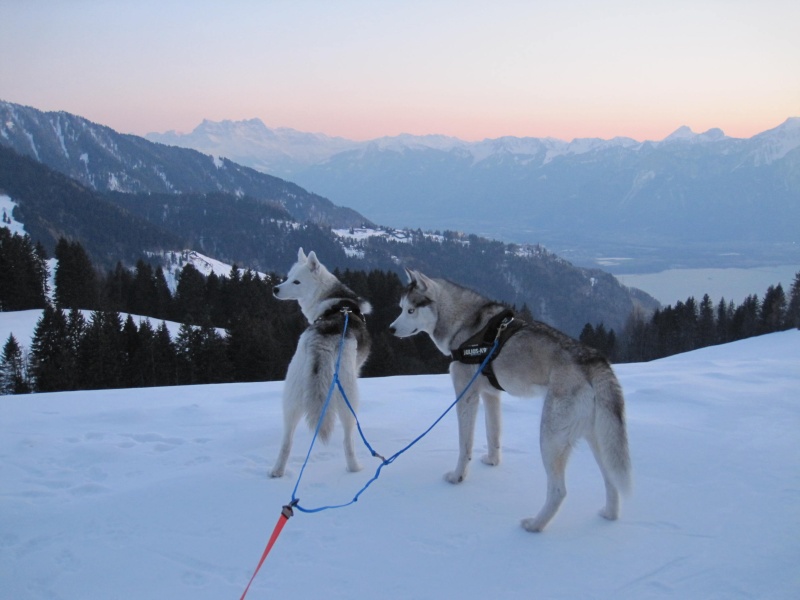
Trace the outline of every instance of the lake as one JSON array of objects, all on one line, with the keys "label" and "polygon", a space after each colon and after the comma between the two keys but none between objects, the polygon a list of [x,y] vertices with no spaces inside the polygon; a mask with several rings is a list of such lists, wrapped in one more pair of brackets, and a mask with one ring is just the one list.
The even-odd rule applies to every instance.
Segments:
[{"label": "lake", "polygon": [[665,305],[674,305],[679,301],[684,301],[692,295],[698,303],[707,293],[716,305],[723,296],[727,302],[733,300],[737,306],[749,295],[756,294],[761,300],[769,286],[781,284],[788,299],[796,273],[800,271],[800,265],[783,265],[754,268],[712,268],[690,269],[671,269],[656,273],[614,275],[625,286],[638,288],[648,293]]}]

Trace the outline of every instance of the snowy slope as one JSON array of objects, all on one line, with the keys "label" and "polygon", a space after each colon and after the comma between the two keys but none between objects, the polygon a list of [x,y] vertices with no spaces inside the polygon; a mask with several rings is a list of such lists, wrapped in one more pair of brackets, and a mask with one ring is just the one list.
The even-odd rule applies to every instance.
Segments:
[{"label": "snowy slope", "polygon": [[[506,399],[503,464],[492,469],[475,460],[470,478],[458,487],[443,482],[442,476],[456,461],[455,417],[449,414],[431,434],[382,472],[380,479],[352,507],[291,518],[247,598],[527,599],[534,598],[796,598],[800,589],[800,437],[800,331],[789,331],[644,364],[620,365],[617,370],[627,396],[635,486],[618,522],[608,523],[595,514],[603,503],[602,481],[585,444],[578,446],[568,469],[569,497],[544,534],[527,534],[517,522],[536,513],[544,496],[544,476],[537,450],[540,400]],[[266,475],[276,455],[281,428],[280,382],[194,387],[64,393],[0,398],[0,596],[14,600],[100,598],[215,600],[240,598],[284,503],[289,500],[311,436],[307,429],[298,432],[287,478],[272,481]],[[378,452],[391,455],[427,427],[454,398],[447,375],[363,380],[361,417],[365,433]],[[346,473],[338,436],[329,447],[316,447],[297,494],[305,507],[347,501],[373,474],[378,462],[361,449],[362,473]],[[483,452],[483,434],[479,433],[476,454]]]},{"label": "snowy slope", "polygon": [[24,225],[12,217],[13,211],[17,206],[8,195],[0,194],[0,227],[8,228],[11,234],[25,235]]}]

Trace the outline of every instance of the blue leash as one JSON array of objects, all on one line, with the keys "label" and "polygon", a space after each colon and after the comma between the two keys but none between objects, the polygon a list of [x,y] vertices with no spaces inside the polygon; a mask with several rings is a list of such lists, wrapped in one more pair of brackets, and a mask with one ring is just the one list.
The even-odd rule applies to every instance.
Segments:
[{"label": "blue leash", "polygon": [[[463,390],[441,415],[422,433],[407,445],[387,459],[376,452],[366,439],[357,416],[339,380],[339,372],[341,356],[349,321],[349,310],[343,309],[345,320],[336,363],[334,375],[315,431],[308,451],[292,493],[291,506],[305,513],[315,513],[327,510],[347,507],[357,502],[359,498],[379,477],[383,467],[392,463],[400,456],[416,444],[432,430],[450,411],[463,397],[491,359],[498,345],[498,339],[495,339],[494,344],[482,363]],[[310,509],[301,506],[296,495],[299,486],[334,391],[338,388],[348,408],[355,418],[357,427],[362,440],[373,456],[382,459],[382,463],[378,467],[374,475],[355,495],[349,502],[335,505],[328,505]]]}]

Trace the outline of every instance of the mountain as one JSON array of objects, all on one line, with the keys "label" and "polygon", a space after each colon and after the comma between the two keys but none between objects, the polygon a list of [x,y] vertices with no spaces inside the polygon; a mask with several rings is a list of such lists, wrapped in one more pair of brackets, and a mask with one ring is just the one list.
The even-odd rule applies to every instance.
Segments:
[{"label": "mountain", "polygon": [[357,148],[359,143],[339,137],[330,137],[323,134],[307,133],[288,128],[268,128],[259,118],[249,120],[216,122],[205,120],[189,134],[183,134],[173,131],[162,133],[149,133],[145,139],[166,145],[197,149],[215,156],[224,156],[237,163],[248,166],[263,172],[289,178],[301,167],[319,163],[338,153]]},{"label": "mountain", "polygon": [[[800,247],[796,224],[800,219],[800,118],[790,118],[780,126],[747,139],[729,138],[718,128],[699,134],[684,126],[663,140],[639,142],[629,138],[564,140],[508,137],[471,142],[440,136],[400,136],[356,143],[346,150],[343,140],[296,136],[287,147],[296,158],[289,165],[273,146],[244,145],[233,122],[209,135],[213,124],[206,122],[188,136],[171,135],[170,142],[211,151],[233,151],[241,162],[278,174],[291,172],[293,181],[357,210],[386,225],[475,232],[491,238],[541,244],[579,264],[631,271],[687,266],[745,266],[800,262]],[[275,132],[260,123],[259,132]]]},{"label": "mountain", "polygon": [[197,151],[154,143],[137,136],[121,134],[109,128],[65,112],[42,112],[32,108],[0,101],[0,144],[32,158],[96,191],[115,191],[127,193],[204,193],[221,192],[281,205],[299,222],[307,221],[338,227],[360,226],[370,221],[351,209],[335,205],[327,199],[308,192],[297,185],[240,165],[227,159],[203,154]]},{"label": "mountain", "polygon": [[[117,186],[113,191],[81,183],[26,155],[0,144],[0,190],[14,203],[13,216],[51,254],[59,237],[80,241],[98,266],[112,269],[118,260],[131,266],[141,256],[162,256],[169,252],[196,251],[221,262],[266,273],[284,273],[294,261],[298,247],[316,251],[330,269],[361,271],[380,270],[402,274],[402,266],[420,269],[432,276],[445,276],[491,297],[530,310],[533,316],[578,337],[586,322],[620,330],[636,306],[650,312],[659,304],[645,293],[624,287],[611,274],[595,269],[578,268],[540,246],[502,243],[479,236],[449,232],[445,234],[371,226],[353,226],[348,218],[332,229],[321,216],[329,201],[310,204],[321,208],[318,213],[303,211],[305,221],[296,217],[298,206],[280,198],[275,201],[223,190],[187,191]],[[25,147],[68,170],[77,151],[105,156],[118,181],[140,182],[161,163],[119,148],[142,148],[164,153],[165,159],[179,157],[162,170],[166,181],[199,181],[192,168],[212,159],[195,151],[166,147],[132,136],[125,136],[65,113],[45,113],[13,107],[14,119],[4,123],[0,140],[27,140]],[[301,201],[312,197],[292,184],[225,162],[227,170],[302,191]],[[83,181],[108,181],[101,170],[83,169]],[[89,158],[78,161],[84,165],[102,162]],[[63,134],[76,128],[84,132],[80,135]],[[316,223],[307,219],[307,214],[317,214]],[[33,122],[30,132],[22,127]]]},{"label": "mountain", "polygon": [[132,214],[111,202],[101,194],[27,156],[23,156],[0,144],[0,195],[5,194],[14,202],[13,217],[36,242],[40,242],[51,257],[60,238],[79,240],[98,265],[110,267],[118,261],[134,263],[143,251],[161,251],[183,246],[185,240],[180,235]]}]

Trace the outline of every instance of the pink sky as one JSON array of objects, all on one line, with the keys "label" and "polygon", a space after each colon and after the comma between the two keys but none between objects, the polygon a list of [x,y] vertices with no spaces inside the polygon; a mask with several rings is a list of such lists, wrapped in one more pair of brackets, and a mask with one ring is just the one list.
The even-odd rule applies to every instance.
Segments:
[{"label": "pink sky", "polygon": [[795,1],[693,0],[613,1],[566,0],[544,7],[533,1],[408,0],[402,2],[297,0],[163,1],[79,0],[67,2],[30,0],[4,2],[0,25],[0,99],[48,110],[66,110],[126,133],[192,129],[204,120],[261,118],[269,127],[287,127],[362,140],[402,133],[451,135],[467,140],[512,136],[662,139],[683,124],[698,132],[717,126],[733,137],[748,137],[800,115],[800,35],[800,3]]}]

